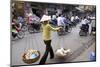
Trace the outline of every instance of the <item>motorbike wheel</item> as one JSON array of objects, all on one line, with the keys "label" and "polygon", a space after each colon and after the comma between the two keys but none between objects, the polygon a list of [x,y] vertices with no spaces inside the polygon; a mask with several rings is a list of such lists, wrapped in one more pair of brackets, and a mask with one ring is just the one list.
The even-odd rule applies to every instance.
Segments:
[{"label": "motorbike wheel", "polygon": [[12,35],[11,37],[11,41],[15,41],[16,40],[16,36],[15,39]]},{"label": "motorbike wheel", "polygon": [[27,26],[23,26],[22,29],[25,33],[27,30]]},{"label": "motorbike wheel", "polygon": [[61,29],[61,30],[57,32],[59,36],[67,34],[66,33],[64,29]]},{"label": "motorbike wheel", "polygon": [[58,31],[57,33],[60,37],[62,35],[61,32]]},{"label": "motorbike wheel", "polygon": [[24,38],[25,34],[25,32],[23,31],[19,31],[17,35],[18,38],[20,39]]},{"label": "motorbike wheel", "polygon": [[82,36],[87,36],[87,32],[83,32],[85,31],[80,30],[79,35]]},{"label": "motorbike wheel", "polygon": [[33,33],[34,31],[35,30],[31,27],[28,27],[28,31],[29,33]]},{"label": "motorbike wheel", "polygon": [[69,33],[72,31],[72,27],[71,26],[68,30],[68,34]]},{"label": "motorbike wheel", "polygon": [[15,41],[16,39],[17,33],[13,32],[12,31],[11,37],[11,41]]},{"label": "motorbike wheel", "polygon": [[79,34],[81,37],[82,35],[82,31],[80,29]]},{"label": "motorbike wheel", "polygon": [[88,32],[85,32],[85,36],[89,35],[88,34]]}]

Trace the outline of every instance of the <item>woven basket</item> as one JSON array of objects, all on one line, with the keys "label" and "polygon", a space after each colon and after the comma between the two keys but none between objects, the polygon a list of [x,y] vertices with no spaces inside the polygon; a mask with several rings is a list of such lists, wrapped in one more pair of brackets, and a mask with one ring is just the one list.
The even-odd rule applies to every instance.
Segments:
[{"label": "woven basket", "polygon": [[40,57],[40,53],[38,50],[37,52],[39,55],[39,56],[35,57],[37,58],[31,59],[26,59],[25,55],[27,54],[25,52],[22,56],[22,59],[24,63],[31,64],[39,60]]}]

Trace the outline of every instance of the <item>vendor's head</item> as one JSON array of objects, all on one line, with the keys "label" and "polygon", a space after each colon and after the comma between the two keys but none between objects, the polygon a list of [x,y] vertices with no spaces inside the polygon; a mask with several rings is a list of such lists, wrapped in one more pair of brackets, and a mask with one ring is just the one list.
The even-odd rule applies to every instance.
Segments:
[{"label": "vendor's head", "polygon": [[44,21],[41,23],[45,25],[49,23],[49,20],[45,20],[47,21]]},{"label": "vendor's head", "polygon": [[43,15],[43,16],[40,21],[40,22],[44,24],[48,24],[51,19],[51,17],[46,15]]}]

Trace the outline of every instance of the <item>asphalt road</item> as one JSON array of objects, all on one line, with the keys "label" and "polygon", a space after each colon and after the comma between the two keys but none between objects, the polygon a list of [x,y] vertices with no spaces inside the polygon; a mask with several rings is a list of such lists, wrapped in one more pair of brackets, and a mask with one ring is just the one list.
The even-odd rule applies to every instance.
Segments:
[{"label": "asphalt road", "polygon": [[[71,49],[72,53],[73,53],[70,57],[66,57],[66,59],[60,59],[56,58],[56,55],[54,59],[49,59],[49,55],[46,62],[46,64],[51,63],[57,63],[70,62],[74,62],[85,61],[89,61],[88,54],[89,56],[89,53],[95,48],[90,48],[90,45],[91,47],[94,42],[95,44],[95,39],[94,37],[89,35],[85,37],[84,36],[82,37],[79,36],[80,25],[78,25],[72,29],[72,32],[67,34],[63,36],[59,36],[58,37],[57,32],[52,32],[52,43],[53,51],[55,52],[58,48],[63,47],[66,49]],[[34,49],[39,50],[41,54],[41,56],[39,60],[37,62],[33,63],[33,65],[36,64],[38,64],[40,60],[43,55],[45,50],[45,46],[42,39],[42,33],[39,33],[29,34],[27,31],[26,34],[24,38],[23,39],[19,39],[15,41],[12,41],[11,44],[11,50],[12,48],[11,53],[12,53],[11,56],[11,63],[12,61],[11,65],[29,65],[25,63],[22,61],[22,54],[26,51],[31,48]],[[89,48],[90,50],[87,49]]]}]

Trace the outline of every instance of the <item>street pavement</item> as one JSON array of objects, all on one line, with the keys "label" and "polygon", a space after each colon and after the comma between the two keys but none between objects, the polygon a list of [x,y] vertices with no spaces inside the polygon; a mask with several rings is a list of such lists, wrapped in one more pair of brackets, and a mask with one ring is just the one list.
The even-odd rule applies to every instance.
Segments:
[{"label": "street pavement", "polygon": [[[71,33],[67,33],[67,34],[63,36],[59,36],[58,37],[57,32],[52,32],[52,47],[55,54],[55,51],[59,48],[64,47],[66,49],[71,49],[72,53],[72,55],[68,57],[67,57],[64,59],[60,59],[55,56],[54,59],[50,59],[48,55],[48,57],[46,63],[46,64],[57,63],[74,62],[85,61],[89,61],[89,56],[88,58],[89,53],[95,48],[91,48],[92,44],[95,43],[95,37],[89,35],[87,36],[79,36],[80,26],[80,24],[78,24],[75,28],[74,26]],[[39,62],[45,51],[45,47],[44,43],[42,39],[42,33],[36,33],[30,34],[27,32],[26,31],[25,36],[23,39],[19,39],[11,42],[11,65],[29,65],[25,63],[22,60],[22,54],[29,49],[34,49],[39,50],[41,54],[40,58],[37,62],[33,63],[33,65],[35,64],[39,64]],[[92,43],[89,43],[90,42]]]}]

